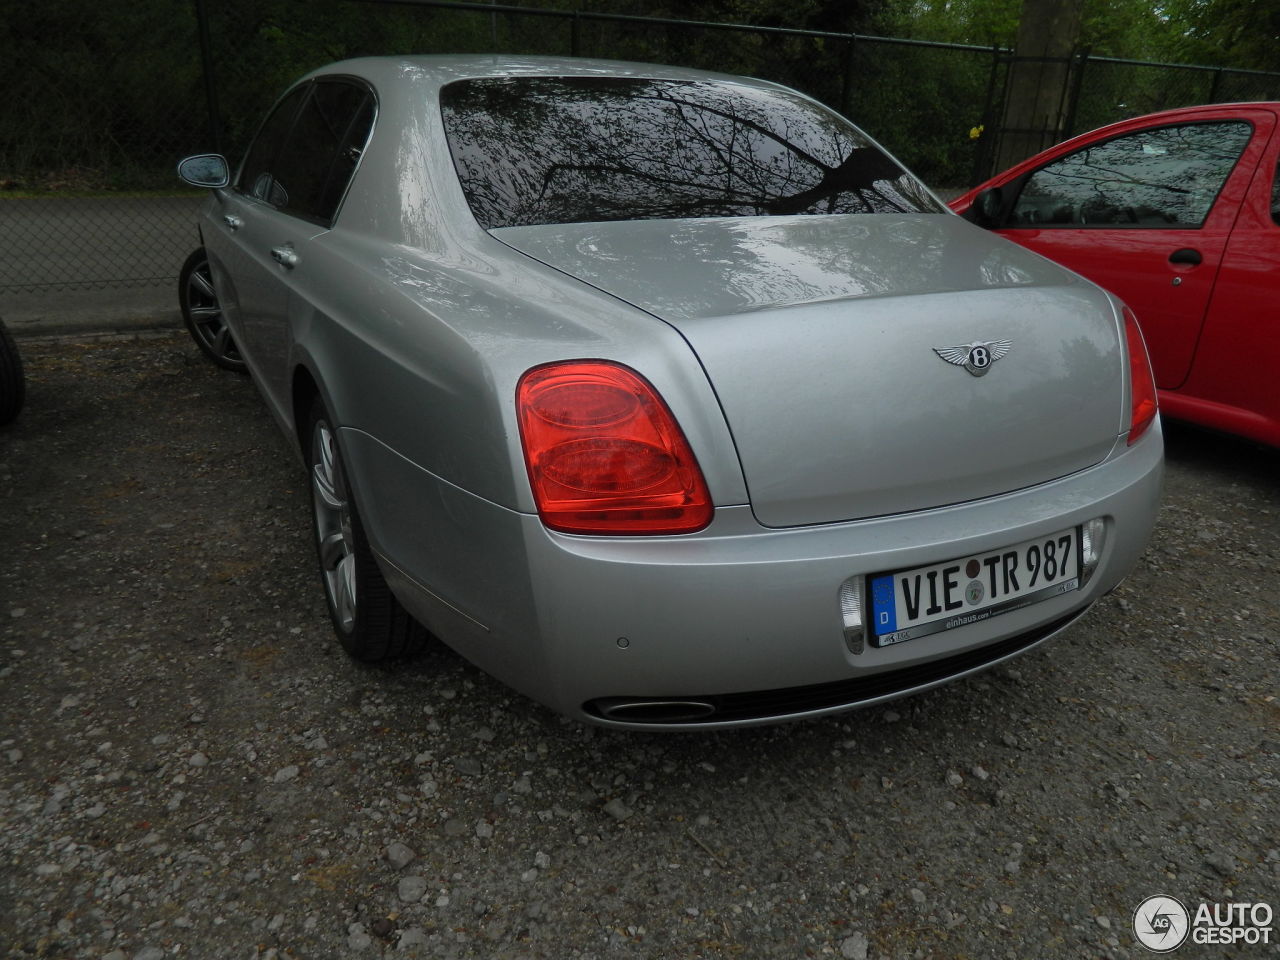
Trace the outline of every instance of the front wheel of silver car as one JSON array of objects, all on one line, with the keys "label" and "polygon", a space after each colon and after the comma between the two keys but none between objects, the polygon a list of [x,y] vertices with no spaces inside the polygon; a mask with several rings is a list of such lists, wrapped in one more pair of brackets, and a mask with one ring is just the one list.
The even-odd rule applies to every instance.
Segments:
[{"label": "front wheel of silver car", "polygon": [[203,246],[192,252],[184,263],[179,276],[179,303],[184,322],[192,338],[202,353],[217,365],[238,372],[246,372],[247,368],[227,325],[214,286],[208,258]]},{"label": "front wheel of silver car", "polygon": [[420,650],[429,635],[401,606],[384,580],[368,543],[352,493],[332,422],[318,397],[311,409],[308,432],[309,444],[308,462],[312,492],[314,531],[320,572],[333,627],[346,652],[359,660],[372,661],[404,655]]}]

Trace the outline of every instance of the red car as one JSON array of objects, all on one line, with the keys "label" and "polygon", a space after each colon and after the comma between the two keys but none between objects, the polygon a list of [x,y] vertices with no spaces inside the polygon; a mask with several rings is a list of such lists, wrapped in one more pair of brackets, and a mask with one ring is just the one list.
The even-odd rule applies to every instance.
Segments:
[{"label": "red car", "polygon": [[1164,414],[1280,447],[1280,182],[1277,178],[1280,103],[1247,103],[1180,108],[1116,123],[1066,141],[992,178],[950,203],[955,212],[1080,273],[1116,294],[1135,310],[1149,349]]}]

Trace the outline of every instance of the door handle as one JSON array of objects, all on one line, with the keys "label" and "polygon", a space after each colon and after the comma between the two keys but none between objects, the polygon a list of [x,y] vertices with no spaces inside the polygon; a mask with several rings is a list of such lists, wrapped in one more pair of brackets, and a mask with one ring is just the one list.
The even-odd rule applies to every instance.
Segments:
[{"label": "door handle", "polygon": [[1191,248],[1183,248],[1173,252],[1167,260],[1172,264],[1198,265],[1202,263],[1202,257],[1199,251]]},{"label": "door handle", "polygon": [[291,269],[295,267],[299,261],[298,256],[290,244],[286,244],[271,249],[271,255],[276,262],[287,269]]},{"label": "door handle", "polygon": [[235,231],[244,225],[244,221],[239,217],[230,214],[222,216],[222,219],[224,223],[230,230]]}]

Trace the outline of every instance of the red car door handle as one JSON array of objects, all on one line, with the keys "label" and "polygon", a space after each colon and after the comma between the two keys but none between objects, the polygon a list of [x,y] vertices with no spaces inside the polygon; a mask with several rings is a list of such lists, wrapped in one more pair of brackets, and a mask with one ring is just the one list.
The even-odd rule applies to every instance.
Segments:
[{"label": "red car door handle", "polygon": [[1171,264],[1176,264],[1199,265],[1202,261],[1202,257],[1199,251],[1191,248],[1183,248],[1173,252],[1168,259]]}]

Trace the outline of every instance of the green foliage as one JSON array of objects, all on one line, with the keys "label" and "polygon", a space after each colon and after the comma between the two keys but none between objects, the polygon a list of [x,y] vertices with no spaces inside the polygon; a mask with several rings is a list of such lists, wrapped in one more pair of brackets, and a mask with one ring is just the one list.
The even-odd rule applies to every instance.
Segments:
[{"label": "green foliage", "polygon": [[1165,41],[1166,54],[1183,61],[1275,72],[1280,71],[1280,4],[1255,0],[1166,0],[1164,10],[1171,23],[1178,27]]},{"label": "green foliage", "polygon": [[933,41],[984,45],[1012,46],[1016,35],[1023,0],[916,0],[898,11],[896,20],[890,25],[895,35]]},{"label": "green foliage", "polygon": [[[1280,4],[1255,0],[1128,0],[1085,0],[1080,46],[1099,56],[1276,71],[1280,71]],[[885,24],[894,35],[922,39],[984,45],[1014,46],[1023,0],[908,0],[893,8]]]},{"label": "green foliage", "polygon": [[[89,4],[79,0],[7,0],[0,26],[0,87],[8,95],[0,119],[0,189],[129,190],[171,187],[176,159],[213,148],[194,0],[148,0]],[[916,48],[871,40],[859,41],[852,52],[844,39],[788,36],[740,30],[580,20],[576,51],[585,56],[661,62],[757,76],[799,88],[849,115],[931,183],[954,186],[968,182],[979,145],[969,134],[983,123],[992,66],[991,52]],[[317,66],[347,57],[381,54],[488,52],[567,55],[574,49],[571,19],[332,0],[203,0],[208,9],[222,150],[234,158],[241,154],[266,110],[289,82]],[[1022,0],[526,0],[534,7],[914,38],[982,45],[1012,45]],[[1280,7],[1243,0],[1164,0],[1158,8],[1142,0],[1087,0],[1083,39],[1096,53],[1126,57],[1169,57],[1279,70]],[[1081,122],[1209,96],[1207,76],[1091,68]],[[1273,88],[1227,76],[1214,80],[1218,96],[1255,97]]]}]

